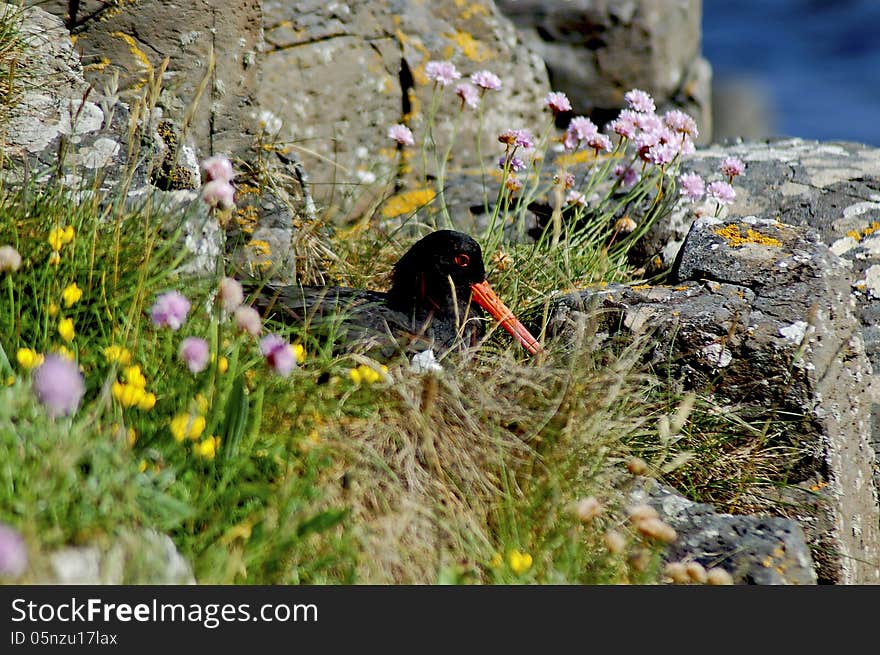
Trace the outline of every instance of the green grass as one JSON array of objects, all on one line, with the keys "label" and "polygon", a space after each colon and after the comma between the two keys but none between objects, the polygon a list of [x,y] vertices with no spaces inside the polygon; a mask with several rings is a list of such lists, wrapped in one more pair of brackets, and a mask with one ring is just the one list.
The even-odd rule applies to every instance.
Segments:
[{"label": "green grass", "polygon": [[[449,583],[462,584],[658,584],[662,545],[638,533],[627,519],[627,489],[633,481],[626,464],[635,453],[648,461],[651,473],[700,497],[734,508],[756,507],[754,489],[784,481],[787,450],[751,459],[745,436],[761,435],[763,443],[776,443],[772,426],[728,418],[701,399],[676,397],[641,366],[641,344],[603,344],[589,323],[568,341],[548,342],[546,354],[530,359],[497,328],[478,349],[445,359],[442,375],[414,375],[405,360],[387,361],[388,373],[373,383],[352,381],[351,368],[378,364],[334,349],[301,330],[282,330],[307,356],[287,379],[267,368],[254,339],[237,332],[213,300],[219,277],[233,272],[228,261],[218,261],[217,275],[198,278],[179,273],[187,255],[179,232],[186,218],[156,206],[131,207],[112,194],[86,189],[77,194],[54,183],[0,189],[0,244],[17,248],[24,265],[0,278],[0,520],[21,529],[35,558],[25,582],[41,579],[40,556],[67,544],[106,543],[149,527],[170,536],[200,582],[243,584]],[[515,311],[540,311],[552,291],[635,278],[626,251],[651,222],[668,213],[675,190],[673,177],[649,172],[643,185],[622,196],[607,192],[599,208],[581,224],[527,246],[502,243],[496,230],[480,235],[493,286]],[[328,220],[308,223],[297,217],[298,275],[306,281],[383,289],[394,262],[409,246],[412,223],[443,222],[442,207],[437,199],[431,207],[417,209],[392,229],[378,229],[367,221],[346,232]],[[86,381],[86,394],[75,416],[51,419],[36,399],[23,349],[43,354],[59,350],[76,361]],[[193,301],[189,318],[178,332],[152,325],[148,312],[158,294],[177,289]],[[176,355],[181,338],[201,335],[211,344],[212,364],[200,374],[192,374]],[[127,367],[139,365],[145,393],[155,394],[153,406],[125,406],[113,389],[138,379]],[[204,430],[193,439],[175,440],[171,422],[181,414],[204,418]],[[616,235],[615,220],[626,207],[640,208],[641,227],[625,239]],[[500,193],[499,223],[525,220],[524,202]],[[572,507],[592,495],[605,509],[589,520],[579,519]],[[130,362],[108,360],[109,347],[126,348]],[[255,175],[267,187],[283,182],[262,168]],[[623,548],[607,546],[609,531],[623,535]],[[64,293],[75,283],[83,297],[69,304]],[[58,330],[61,319],[73,321],[73,339]],[[0,67],[8,36],[0,29]],[[220,441],[214,451],[200,450],[214,436]],[[614,157],[596,164],[607,171]]]}]

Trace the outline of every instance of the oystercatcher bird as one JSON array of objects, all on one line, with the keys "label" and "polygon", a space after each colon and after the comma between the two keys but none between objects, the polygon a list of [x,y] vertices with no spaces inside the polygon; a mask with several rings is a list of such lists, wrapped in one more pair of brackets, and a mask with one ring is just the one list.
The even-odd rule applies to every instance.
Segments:
[{"label": "oystercatcher bird", "polygon": [[430,349],[440,354],[451,349],[476,345],[485,332],[483,309],[492,316],[533,355],[541,350],[540,344],[497,296],[487,282],[481,248],[473,238],[460,232],[449,230],[438,230],[417,241],[394,266],[391,289],[386,292],[339,287],[269,286],[264,288],[255,303],[265,317],[296,325],[302,325],[336,337],[346,350],[358,350],[390,357],[396,352],[411,353]]}]

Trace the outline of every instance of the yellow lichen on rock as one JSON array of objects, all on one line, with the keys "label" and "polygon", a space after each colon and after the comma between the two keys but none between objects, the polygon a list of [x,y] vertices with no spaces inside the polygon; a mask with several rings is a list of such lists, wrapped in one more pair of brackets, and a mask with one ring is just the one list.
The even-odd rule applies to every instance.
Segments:
[{"label": "yellow lichen on rock", "polygon": [[431,202],[437,194],[434,190],[426,188],[421,188],[403,192],[389,198],[386,202],[382,210],[382,215],[387,218],[398,216],[411,213],[425,206]]},{"label": "yellow lichen on rock", "polygon": [[782,247],[782,242],[774,237],[765,235],[752,228],[748,228],[745,235],[742,234],[738,225],[734,224],[730,224],[721,228],[715,229],[715,233],[724,238],[731,247],[740,247],[750,243],[753,244],[774,247]]}]

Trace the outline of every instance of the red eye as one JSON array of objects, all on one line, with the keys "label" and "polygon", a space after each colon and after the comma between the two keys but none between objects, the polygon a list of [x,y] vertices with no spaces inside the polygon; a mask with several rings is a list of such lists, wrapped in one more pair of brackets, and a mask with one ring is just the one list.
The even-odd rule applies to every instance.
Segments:
[{"label": "red eye", "polygon": [[467,267],[470,261],[469,256],[465,254],[459,254],[454,257],[454,261],[458,266],[463,267]]}]

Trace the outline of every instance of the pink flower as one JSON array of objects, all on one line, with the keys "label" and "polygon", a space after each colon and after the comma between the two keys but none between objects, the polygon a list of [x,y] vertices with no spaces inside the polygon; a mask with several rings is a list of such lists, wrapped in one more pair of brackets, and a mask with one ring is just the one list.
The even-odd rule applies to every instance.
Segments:
[{"label": "pink flower", "polygon": [[633,89],[624,95],[624,98],[630,108],[637,112],[644,113],[651,113],[655,111],[655,105],[652,97],[644,91],[637,89]]},{"label": "pink flower", "polygon": [[257,310],[250,306],[240,305],[234,312],[234,322],[237,328],[255,337],[260,335],[261,330],[261,318]]},{"label": "pink flower", "polygon": [[171,291],[158,296],[154,304],[151,309],[151,317],[154,324],[158,327],[168,327],[175,331],[181,327],[186,318],[191,306],[190,301],[184,296],[176,291]]},{"label": "pink flower", "polygon": [[214,208],[218,208],[222,210],[231,209],[234,205],[235,188],[228,181],[216,179],[208,182],[202,189],[202,197],[208,206]]},{"label": "pink flower", "polygon": [[733,178],[743,173],[745,169],[745,165],[743,161],[736,157],[726,157],[720,164],[720,170],[728,177],[728,181],[732,182]]},{"label": "pink flower", "polygon": [[388,138],[392,139],[405,146],[410,146],[414,145],[414,137],[412,131],[405,124],[396,124],[389,127],[387,134]]},{"label": "pink flower", "polygon": [[501,79],[495,74],[487,70],[482,70],[472,74],[470,78],[471,82],[482,90],[499,90],[502,85]]},{"label": "pink flower", "polygon": [[709,184],[707,188],[707,193],[720,205],[727,205],[733,203],[736,196],[735,191],[729,183],[722,181],[716,181]]},{"label": "pink flower", "polygon": [[241,305],[244,299],[244,294],[242,286],[236,279],[225,277],[219,282],[219,292],[218,296],[223,310],[228,313],[233,312],[237,307]]},{"label": "pink flower", "polygon": [[545,96],[544,101],[545,106],[550,109],[556,114],[573,110],[570,102],[565,93],[561,92],[550,92]]},{"label": "pink flower", "polygon": [[620,181],[620,185],[625,189],[628,189],[634,186],[639,180],[639,173],[632,167],[619,164],[612,169],[612,176],[616,179]]},{"label": "pink flower", "polygon": [[267,364],[277,373],[283,377],[287,377],[292,369],[296,367],[296,357],[293,349],[287,341],[278,335],[274,334],[269,334],[262,339],[260,343],[260,349],[262,353],[266,358]]},{"label": "pink flower", "polygon": [[692,117],[683,111],[677,110],[669,110],[663,117],[664,123],[671,129],[677,132],[688,135],[692,138],[696,138],[699,134],[696,123]]},{"label": "pink flower", "polygon": [[459,79],[461,75],[452,62],[448,61],[431,61],[426,66],[425,73],[428,78],[441,86],[445,86]]},{"label": "pink flower", "polygon": [[601,150],[608,151],[612,151],[612,144],[610,139],[607,135],[596,132],[585,141],[589,147],[594,149],[597,153]]},{"label": "pink flower", "polygon": [[456,86],[455,91],[456,95],[460,97],[462,101],[462,107],[467,106],[474,109],[478,107],[480,99],[480,93],[474,85],[464,82]]},{"label": "pink flower", "polygon": [[665,166],[672,162],[678,154],[678,149],[672,143],[661,141],[648,149],[646,153],[646,159],[655,165],[660,166]]},{"label": "pink flower", "polygon": [[0,523],[0,578],[7,578],[14,579],[19,577],[27,570],[28,556],[25,541],[19,532],[7,524]]},{"label": "pink flower", "polygon": [[35,370],[33,377],[33,390],[39,402],[45,406],[49,415],[53,417],[64,416],[75,413],[85,392],[85,384],[77,364],[64,357],[53,354],[45,355],[44,363]]},{"label": "pink flower", "polygon": [[586,196],[582,193],[578,191],[571,189],[568,193],[565,198],[566,204],[571,205],[577,205],[583,207],[587,207],[588,203]]},{"label": "pink flower", "polygon": [[228,158],[220,156],[212,156],[202,162],[201,168],[203,177],[206,182],[215,180],[223,182],[231,182],[234,177],[234,173],[232,165]]},{"label": "pink flower", "polygon": [[705,184],[703,178],[699,175],[690,171],[679,176],[680,191],[682,195],[692,201],[696,201],[701,199],[705,193]]},{"label": "pink flower", "polygon": [[612,131],[626,139],[632,139],[636,136],[638,131],[637,114],[631,110],[627,109],[620,112],[617,119],[609,123],[608,128]]},{"label": "pink flower", "polygon": [[534,143],[532,135],[527,130],[521,129],[512,130],[511,128],[501,133],[498,138],[499,142],[527,149],[533,147]]},{"label": "pink flower", "polygon": [[204,339],[197,337],[188,337],[182,340],[179,349],[179,356],[186,364],[192,373],[197,374],[204,370],[207,366],[210,358],[208,342]]}]

